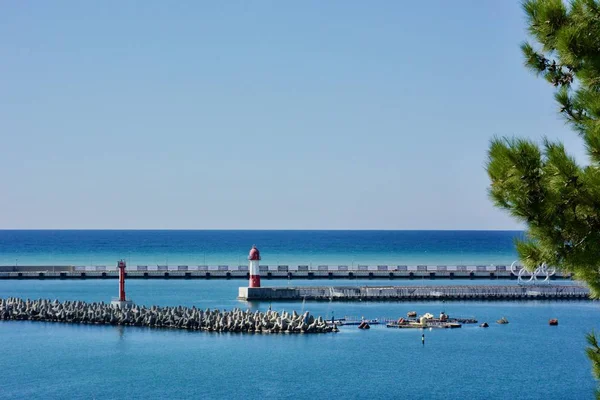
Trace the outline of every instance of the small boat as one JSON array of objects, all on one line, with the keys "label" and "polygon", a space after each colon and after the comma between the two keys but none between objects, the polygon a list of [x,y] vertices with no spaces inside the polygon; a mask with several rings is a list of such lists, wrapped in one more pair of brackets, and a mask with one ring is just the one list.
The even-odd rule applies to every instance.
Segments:
[{"label": "small boat", "polygon": [[457,323],[448,323],[446,324],[445,324],[444,328],[454,329],[457,328],[461,328],[462,326],[461,324]]},{"label": "small boat", "polygon": [[485,323],[480,324],[480,327],[485,328],[489,327],[488,323],[487,322],[483,322]]},{"label": "small boat", "polygon": [[459,323],[453,322],[430,321],[427,321],[425,325],[426,325],[427,328],[438,328],[451,329],[460,328],[463,326]]},{"label": "small boat", "polygon": [[419,329],[436,328],[451,329],[460,328],[463,326],[459,323],[453,322],[445,322],[433,320],[425,320],[421,322],[413,321],[407,321],[401,318],[401,319],[395,322],[391,322],[386,324],[386,328],[411,329]]},{"label": "small boat", "polygon": [[495,321],[499,324],[507,324],[510,322],[504,317],[500,318],[502,319]]},{"label": "small boat", "polygon": [[388,328],[409,329],[421,329],[426,328],[426,326],[417,322],[413,322],[401,323],[394,322],[386,324],[387,329]]},{"label": "small boat", "polygon": [[410,328],[414,329],[435,328],[460,328],[464,324],[477,323],[476,318],[450,318],[445,312],[441,311],[439,318],[434,317],[434,315],[427,313],[417,318],[416,312],[412,311],[407,313],[407,317],[406,319],[402,317],[397,320],[384,320],[384,322],[388,328],[398,328],[403,329]]},{"label": "small boat", "polygon": [[558,324],[558,319],[550,319],[549,321],[549,325],[552,326],[557,326]]}]

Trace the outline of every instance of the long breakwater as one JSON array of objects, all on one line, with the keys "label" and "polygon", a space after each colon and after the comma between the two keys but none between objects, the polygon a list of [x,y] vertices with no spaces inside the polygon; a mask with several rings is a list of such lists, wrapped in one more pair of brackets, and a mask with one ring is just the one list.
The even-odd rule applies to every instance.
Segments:
[{"label": "long breakwater", "polygon": [[336,328],[327,324],[322,317],[315,317],[306,312],[302,314],[284,312],[280,313],[270,310],[264,312],[236,309],[230,311],[210,310],[203,310],[193,307],[147,307],[143,306],[119,307],[103,303],[88,303],[80,301],[68,301],[62,302],[43,299],[34,300],[15,298],[0,299],[0,320],[20,320],[68,323],[133,326],[155,328],[183,329],[197,331],[249,333],[324,333],[334,331]]},{"label": "long breakwater", "polygon": [[[518,279],[519,270],[511,271],[510,267],[505,265],[457,265],[451,266],[439,265],[307,265],[260,265],[260,275],[264,279],[404,279]],[[140,265],[127,267],[127,279],[248,279],[248,265],[231,266],[227,265],[200,265],[196,266],[180,265],[159,265],[153,266]],[[0,266],[0,279],[109,279],[118,277],[118,272],[114,266],[66,266]],[[572,279],[570,274],[557,271],[548,279]]]}]

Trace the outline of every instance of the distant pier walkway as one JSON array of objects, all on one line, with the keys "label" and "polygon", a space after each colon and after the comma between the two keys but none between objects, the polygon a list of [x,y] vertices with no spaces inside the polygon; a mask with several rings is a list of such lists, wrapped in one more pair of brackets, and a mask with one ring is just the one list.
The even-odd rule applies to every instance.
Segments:
[{"label": "distant pier walkway", "polygon": [[[358,265],[351,266],[344,265],[260,265],[261,279],[402,279],[518,279],[510,270],[510,266],[502,265]],[[193,266],[183,265],[139,265],[127,267],[127,279],[248,279],[248,265],[235,266],[223,265],[197,265]],[[0,266],[0,279],[103,279],[118,278],[117,266],[54,266]],[[553,280],[571,279],[571,275],[558,272],[549,278]],[[538,280],[546,278],[543,276],[537,276]]]},{"label": "distant pier walkway", "polygon": [[240,287],[238,299],[253,301],[298,301],[309,300],[332,301],[424,301],[431,300],[436,301],[447,300],[589,300],[589,289],[583,286],[567,285],[546,285],[503,285],[433,286],[346,286],[328,287],[324,286],[312,287],[268,287],[256,288]]}]

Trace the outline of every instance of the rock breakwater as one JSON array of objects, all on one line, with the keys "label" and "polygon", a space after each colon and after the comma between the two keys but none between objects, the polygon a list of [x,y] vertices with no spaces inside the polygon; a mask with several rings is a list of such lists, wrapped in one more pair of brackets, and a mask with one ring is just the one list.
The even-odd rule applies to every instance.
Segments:
[{"label": "rock breakwater", "polygon": [[133,306],[122,308],[103,303],[88,303],[80,301],[36,300],[14,298],[0,299],[0,320],[22,320],[69,323],[109,325],[116,325],[195,330],[218,332],[263,333],[325,333],[337,330],[334,326],[330,326],[320,317],[315,318],[307,312],[302,314],[271,311],[264,312],[236,309],[225,311],[184,307]]}]

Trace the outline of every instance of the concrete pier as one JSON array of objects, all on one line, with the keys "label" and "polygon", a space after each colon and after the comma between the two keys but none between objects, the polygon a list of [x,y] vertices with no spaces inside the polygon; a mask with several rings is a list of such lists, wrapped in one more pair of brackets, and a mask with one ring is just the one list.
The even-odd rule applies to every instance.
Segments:
[{"label": "concrete pier", "polygon": [[268,287],[256,288],[240,287],[238,295],[239,300],[254,301],[300,301],[304,300],[331,301],[422,301],[431,300],[435,301],[446,300],[584,300],[589,299],[589,290],[586,286],[566,285],[500,285],[496,286],[488,285],[448,286],[343,286],[293,287]]},{"label": "concrete pier", "polygon": [[[316,280],[331,279],[348,279],[433,280],[437,279],[502,280],[516,280],[517,276],[510,271],[510,267],[505,265],[374,265],[297,265],[293,266],[283,265],[260,265],[260,274],[263,281],[273,279],[312,279]],[[126,273],[127,279],[249,279],[248,265],[233,266],[227,265],[178,265],[174,266],[160,265],[151,266],[145,265],[129,266]],[[115,267],[99,266],[66,266],[0,266],[0,279],[118,279],[118,273]],[[571,279],[571,275],[558,272],[551,276],[551,280]]]}]

